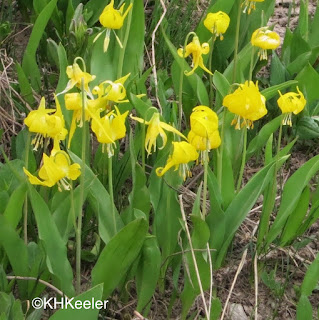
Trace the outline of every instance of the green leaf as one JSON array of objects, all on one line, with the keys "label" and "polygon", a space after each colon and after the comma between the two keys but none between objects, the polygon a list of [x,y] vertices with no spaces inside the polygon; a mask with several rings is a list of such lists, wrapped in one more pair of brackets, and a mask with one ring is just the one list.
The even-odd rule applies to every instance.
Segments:
[{"label": "green leaf", "polygon": [[39,68],[37,64],[36,57],[36,51],[38,47],[46,26],[57,4],[57,0],[51,0],[40,13],[34,25],[32,32],[30,36],[29,41],[24,54],[22,62],[22,67],[24,71],[26,76],[29,77],[33,88],[39,92],[41,87],[41,78]]},{"label": "green leaf", "polygon": [[308,140],[309,139],[314,139],[319,137],[319,122],[314,119],[316,118],[304,116],[298,121],[297,128],[297,135],[302,139]]},{"label": "green leaf", "polygon": [[247,160],[249,160],[253,155],[264,147],[267,142],[269,138],[279,127],[282,120],[282,116],[279,116],[269,122],[265,125],[262,128],[258,133],[251,141],[248,146],[247,151]]},{"label": "green leaf", "polygon": [[261,91],[261,94],[265,96],[266,100],[268,100],[277,95],[279,95],[278,91],[284,90],[285,89],[296,84],[298,84],[298,81],[294,80],[289,80],[291,81],[287,81],[278,85],[274,85],[274,86],[268,88]]},{"label": "green leaf", "polygon": [[15,63],[17,71],[18,79],[20,90],[21,95],[25,101],[32,105],[35,103],[35,100],[33,96],[32,88],[28,79],[23,69],[19,63]]},{"label": "green leaf", "polygon": [[104,283],[104,291],[103,296],[107,297],[111,294],[137,257],[140,252],[142,246],[145,238],[148,226],[147,222],[143,219],[138,219],[133,221],[120,230],[106,245],[92,271],[92,282],[94,286],[100,283]]},{"label": "green leaf", "polygon": [[11,194],[10,199],[6,208],[3,215],[11,226],[15,229],[20,221],[22,216],[22,210],[27,190],[27,186],[24,182],[24,184],[22,184]]},{"label": "green leaf", "polygon": [[315,259],[310,266],[309,266],[304,278],[303,282],[301,286],[301,294],[307,296],[311,296],[312,292],[316,287],[319,280],[319,253],[318,253]]},{"label": "green leaf", "polygon": [[[275,162],[273,162],[255,174],[236,196],[229,206],[225,212],[224,226],[225,230],[225,236],[224,240],[221,244],[221,248],[216,248],[219,249],[217,261],[215,261],[216,267],[220,267],[223,260],[227,251],[228,247],[232,240],[235,233],[253,206],[256,202],[259,196],[267,185],[272,174],[272,172],[275,168]],[[280,166],[289,157],[287,156],[278,160]],[[215,228],[211,233],[218,232]],[[211,243],[212,247],[215,248],[214,243]]]},{"label": "green leaf", "polygon": [[295,78],[298,82],[299,89],[302,91],[305,96],[307,100],[307,104],[310,105],[315,101],[319,99],[319,89],[318,91],[319,83],[319,75],[317,71],[309,64],[305,66]]},{"label": "green leaf", "polygon": [[301,296],[297,305],[297,310],[296,319],[299,320],[312,320],[313,318],[313,313],[312,306],[309,300],[306,295],[301,295]]},{"label": "green leaf", "polygon": [[230,88],[230,84],[226,77],[224,75],[217,71],[215,71],[214,74],[213,78],[213,82],[217,90],[221,95],[223,97],[225,97],[228,93],[229,95]]},{"label": "green leaf", "polygon": [[304,219],[305,215],[306,216],[309,205],[310,197],[310,190],[308,186],[306,186],[306,187],[303,191],[300,197],[296,207],[289,217],[288,218],[285,227],[281,236],[280,243],[281,246],[284,246],[288,244],[292,241],[298,236],[297,232]]},{"label": "green leaf", "polygon": [[74,290],[72,282],[73,280],[73,274],[72,269],[68,260],[66,247],[54,221],[50,211],[43,199],[34,188],[33,186],[29,185],[29,189],[28,191],[34,215],[35,215],[40,240],[43,240],[47,255],[47,265],[49,270],[58,280],[58,287],[68,296],[74,296]]},{"label": "green leaf", "polygon": [[319,9],[318,5],[310,27],[309,34],[309,40],[308,42],[312,48],[319,45]]},{"label": "green leaf", "polygon": [[[7,255],[15,276],[16,275],[23,276],[28,276],[28,255],[27,248],[23,240],[19,236],[18,234],[6,219],[3,215],[0,215],[0,244],[4,249]],[[24,281],[18,281],[19,289],[20,289],[20,293],[24,298],[27,292],[28,283]]]},{"label": "green leaf", "polygon": [[[98,319],[99,312],[99,308],[92,307],[91,308],[92,304],[90,304],[90,308],[84,308],[85,304],[80,304],[84,307],[80,308],[73,307],[75,308],[73,309],[70,307],[58,310],[55,314],[48,319],[53,320],[68,320],[72,319],[83,320],[94,320]],[[100,284],[81,294],[75,297],[71,302],[74,307],[77,300],[82,302],[87,301],[93,302],[95,306],[97,306],[96,302],[101,301],[102,297],[103,290],[103,286],[104,285]],[[98,307],[102,307],[102,310],[105,310],[108,302],[107,300],[102,300],[103,306],[98,304]]]},{"label": "green leaf", "polygon": [[280,207],[275,220],[272,225],[267,236],[266,241],[267,246],[278,236],[285,224],[289,216],[297,206],[300,196],[302,192],[311,179],[316,173],[319,169],[319,155],[308,161],[293,174],[287,181],[283,189]]},{"label": "green leaf", "polygon": [[277,85],[285,82],[286,78],[287,71],[285,67],[278,57],[275,51],[273,51],[271,62],[270,77],[270,82],[271,86]]},{"label": "green leaf", "polygon": [[155,236],[147,236],[144,242],[142,249],[142,253],[138,268],[137,267],[136,281],[138,300],[136,311],[142,312],[143,310],[150,301],[155,291],[158,279],[159,279],[161,263],[161,253]]},{"label": "green leaf", "polygon": [[[99,234],[104,242],[107,243],[116,233],[119,230],[123,227],[123,222],[115,207],[112,215],[112,210],[110,210],[111,204],[111,200],[109,194],[105,188],[93,172],[90,167],[86,165],[85,170],[85,179],[88,179],[88,181],[92,181],[89,186],[88,199],[91,206],[98,218],[99,228]],[[69,151],[70,156],[73,161],[81,165],[82,160],[73,153]]]},{"label": "green leaf", "polygon": [[[124,50],[124,58],[122,74],[120,75],[125,75],[129,73],[133,76],[138,75],[143,71],[144,63],[144,47],[145,25],[144,8],[144,4],[143,0],[130,1],[134,4],[127,18],[127,24],[123,28],[123,32],[127,27],[129,29],[128,40],[125,48],[119,50]],[[127,0],[127,5],[129,3]],[[131,13],[131,18],[129,17]]]}]

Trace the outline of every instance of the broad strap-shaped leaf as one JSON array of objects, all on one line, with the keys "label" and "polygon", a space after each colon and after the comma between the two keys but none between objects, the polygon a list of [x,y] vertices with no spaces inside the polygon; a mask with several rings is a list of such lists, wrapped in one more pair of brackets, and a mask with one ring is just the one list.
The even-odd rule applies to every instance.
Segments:
[{"label": "broad strap-shaped leaf", "polygon": [[[99,234],[104,242],[107,243],[124,225],[122,220],[114,205],[114,210],[110,210],[111,206],[111,200],[109,194],[103,185],[93,172],[90,167],[86,165],[85,170],[85,184],[90,181],[88,188],[88,200],[90,204],[98,218],[99,228]],[[81,165],[82,161],[80,158],[73,153],[69,151],[70,156],[73,161]]]},{"label": "broad strap-shaped leaf", "polygon": [[[81,308],[73,308],[68,306],[68,308],[61,309],[54,313],[54,315],[50,317],[50,320],[68,320],[72,319],[81,320],[94,320],[98,319],[100,308],[92,307],[92,303],[90,308],[85,308],[83,303]],[[82,302],[87,301],[93,302],[95,306],[101,307],[101,310],[105,310],[108,304],[107,300],[102,300],[103,289],[103,285],[100,284],[81,294],[75,297],[71,302],[74,307],[77,300]],[[101,300],[101,304],[97,305],[96,302]]]},{"label": "broad strap-shaped leaf", "polygon": [[73,280],[73,273],[67,255],[67,249],[54,221],[51,213],[46,203],[32,185],[29,185],[29,196],[34,215],[36,219],[39,237],[39,239],[43,241],[46,250],[47,258],[47,265],[49,270],[58,280],[58,286],[66,295],[70,297],[74,295]]},{"label": "broad strap-shaped leaf", "polygon": [[150,301],[155,291],[158,279],[159,279],[161,263],[161,253],[157,242],[156,237],[150,235],[146,237],[142,249],[142,253],[138,268],[137,267],[136,281],[137,289],[138,301],[136,309],[141,312],[147,305]]},{"label": "broad strap-shaped leaf", "polygon": [[41,78],[39,68],[36,61],[36,51],[39,45],[40,41],[42,37],[47,24],[57,4],[57,0],[51,0],[40,13],[35,23],[27,46],[24,54],[22,63],[22,67],[27,77],[30,77],[31,83],[33,88],[38,91],[40,90],[41,82]]},{"label": "broad strap-shaped leaf", "polygon": [[106,245],[101,254],[92,271],[92,282],[94,286],[103,282],[104,288],[103,296],[108,298],[117,286],[139,254],[146,236],[148,225],[147,221],[141,218],[133,221],[120,230]]},{"label": "broad strap-shaped leaf", "polygon": [[309,182],[312,177],[316,174],[319,169],[319,155],[316,156],[308,161],[293,174],[287,181],[284,187],[282,196],[281,200],[281,204],[275,220],[272,225],[269,231],[266,241],[266,245],[268,245],[279,235],[287,220],[287,219],[296,207],[301,196],[302,192]]},{"label": "broad strap-shaped leaf", "polygon": [[[219,250],[216,265],[217,268],[220,267],[229,246],[234,236],[240,225],[243,221],[256,202],[259,196],[267,185],[272,174],[272,173],[276,166],[276,162],[274,161],[255,174],[236,196],[228,207],[225,213],[225,237],[221,247]],[[278,165],[279,167],[287,160],[288,156],[278,159]],[[213,232],[219,232],[214,230]]]}]

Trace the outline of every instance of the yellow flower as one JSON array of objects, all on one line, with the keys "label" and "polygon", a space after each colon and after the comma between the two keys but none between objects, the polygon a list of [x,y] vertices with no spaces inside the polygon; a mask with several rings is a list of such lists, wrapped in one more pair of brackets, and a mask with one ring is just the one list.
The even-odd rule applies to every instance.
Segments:
[{"label": "yellow flower", "polygon": [[197,135],[206,138],[206,137],[211,135],[214,131],[218,130],[218,116],[213,110],[206,106],[201,105],[194,108],[192,113],[190,116],[190,120],[191,130]]},{"label": "yellow flower", "polygon": [[141,118],[135,117],[131,115],[130,116],[132,119],[144,124],[148,125],[148,128],[146,133],[145,142],[145,148],[148,154],[149,155],[150,155],[152,151],[152,146],[155,153],[156,147],[156,140],[159,134],[162,140],[162,146],[158,148],[160,149],[164,148],[167,142],[167,136],[164,130],[172,132],[180,136],[185,139],[186,139],[186,137],[176,129],[173,127],[165,123],[160,121],[160,114],[157,112],[155,112],[150,120],[151,121],[145,121],[145,120]]},{"label": "yellow flower", "polygon": [[115,102],[116,103],[121,103],[128,102],[128,100],[125,100],[126,96],[126,90],[124,86],[125,81],[127,80],[130,75],[130,73],[125,76],[121,78],[116,80],[113,82],[108,80],[103,82],[99,85],[94,87],[92,91],[92,93],[101,97],[103,96],[106,100]]},{"label": "yellow flower", "polygon": [[252,35],[251,40],[252,45],[260,48],[260,50],[258,54],[260,55],[260,60],[267,60],[267,50],[269,49],[273,50],[277,48],[280,44],[280,36],[275,32],[268,29],[268,27],[263,27],[254,31]]},{"label": "yellow flower", "polygon": [[258,2],[262,2],[265,0],[245,0],[242,5],[242,6],[244,5],[245,7],[243,11],[245,14],[248,8],[248,14],[250,14],[252,10],[255,10],[256,6],[255,8],[255,3]]},{"label": "yellow flower", "polygon": [[103,153],[105,150],[105,144],[108,155],[108,157],[112,157],[114,154],[114,149],[115,141],[124,137],[126,133],[125,121],[128,114],[128,111],[122,114],[120,113],[118,108],[115,105],[116,114],[112,111],[108,113],[108,114],[101,118],[99,113],[91,115],[92,117],[91,129],[95,134],[99,142],[103,144],[102,149]]},{"label": "yellow flower", "polygon": [[280,97],[277,101],[278,105],[281,110],[283,114],[285,114],[283,121],[283,125],[288,125],[292,126],[292,120],[291,122],[292,113],[297,114],[301,112],[304,108],[306,104],[306,100],[303,94],[299,89],[297,85],[297,89],[298,93],[293,92],[289,92],[283,95],[282,95],[280,91],[278,91],[280,95]]},{"label": "yellow flower", "polygon": [[229,16],[225,13],[221,11],[216,12],[218,13],[208,13],[204,21],[204,25],[211,33],[216,35],[216,37],[220,36],[220,40],[223,40],[223,34],[227,31],[230,21],[230,20]]},{"label": "yellow flower", "polygon": [[114,0],[111,0],[111,2],[104,9],[102,13],[99,18],[100,24],[106,28],[113,29],[119,29],[123,26],[124,20],[127,15],[129,11],[132,7],[132,3],[131,2],[127,9],[123,14],[125,3],[121,6],[119,10],[114,9]]},{"label": "yellow flower", "polygon": [[[223,101],[223,105],[229,109],[229,111],[237,115],[231,123],[236,125],[235,128],[239,129],[244,126],[248,128],[253,128],[253,122],[259,119],[264,116],[267,112],[265,105],[266,100],[264,96],[260,94],[258,87],[258,81],[255,85],[251,80],[250,82],[246,81],[245,84],[241,84],[239,88],[234,91],[233,93],[226,96]],[[241,119],[244,121],[241,124]]]},{"label": "yellow flower", "polygon": [[[68,148],[70,148],[71,142],[76,129],[76,126],[81,127],[83,126],[82,115],[82,98],[80,93],[69,93],[64,95],[66,109],[73,111],[72,119],[70,129],[68,143]],[[107,100],[103,97],[99,97],[96,99],[86,99],[85,114],[85,121],[89,121],[91,118],[91,114],[97,112],[101,110],[105,110],[107,105]]]},{"label": "yellow flower", "polygon": [[62,94],[70,90],[75,86],[79,88],[81,88],[82,77],[84,81],[84,90],[85,90],[87,94],[91,95],[88,83],[92,81],[96,78],[96,76],[82,71],[79,65],[76,62],[72,65],[67,67],[66,71],[67,75],[70,80],[69,80],[65,89],[60,93],[58,94]]},{"label": "yellow flower", "polygon": [[[36,133],[36,137],[31,141],[34,146],[34,150],[37,150],[39,146],[43,146],[43,138],[49,137],[54,139],[54,145],[57,145],[60,140],[64,140],[68,131],[65,128],[65,123],[59,103],[55,96],[56,109],[45,109],[45,98],[43,97],[37,110],[31,111],[25,119],[24,122],[28,127],[30,132]],[[49,114],[53,112],[53,114]]]},{"label": "yellow flower", "polygon": [[43,164],[39,171],[39,178],[33,175],[25,168],[23,169],[29,180],[31,184],[37,185],[41,185],[51,187],[57,184],[60,192],[62,189],[69,190],[71,186],[68,180],[76,180],[80,175],[80,165],[76,163],[71,165],[70,159],[67,153],[58,149],[53,149],[51,153],[50,157],[45,154],[43,156]]},{"label": "yellow flower", "polygon": [[221,143],[221,139],[218,130],[213,131],[208,137],[208,138],[197,135],[191,130],[188,135],[188,140],[190,144],[194,146],[196,150],[203,151],[214,149],[219,147]]},{"label": "yellow flower", "polygon": [[188,76],[192,75],[199,65],[204,71],[205,71],[211,74],[213,73],[205,67],[202,56],[203,54],[205,55],[209,53],[209,44],[204,42],[201,46],[198,36],[194,36],[192,42],[189,43],[186,47],[184,52],[183,48],[178,49],[177,53],[180,57],[185,58],[189,56],[190,55],[192,55],[193,64],[193,68],[190,72],[185,72],[185,75]]},{"label": "yellow flower", "polygon": [[187,142],[184,141],[180,142],[172,142],[173,146],[173,153],[169,157],[165,166],[166,167],[160,167],[156,169],[156,174],[159,176],[163,176],[170,168],[175,167],[175,172],[179,167],[179,173],[185,181],[187,177],[191,176],[191,173],[187,164],[191,161],[197,160],[199,156],[194,146],[193,146]]},{"label": "yellow flower", "polygon": [[31,111],[25,119],[24,122],[26,126],[28,126],[30,132],[39,133],[43,135],[47,135],[47,119],[50,113],[54,112],[56,110],[54,109],[46,109],[45,106],[45,99],[46,98],[42,97],[40,104],[37,110],[35,110]]}]

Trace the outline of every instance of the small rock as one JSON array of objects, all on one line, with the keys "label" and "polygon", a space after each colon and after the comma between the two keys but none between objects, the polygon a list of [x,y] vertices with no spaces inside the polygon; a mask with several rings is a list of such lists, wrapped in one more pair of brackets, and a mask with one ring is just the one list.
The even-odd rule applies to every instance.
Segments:
[{"label": "small rock", "polygon": [[247,320],[249,319],[247,315],[244,310],[243,306],[241,304],[231,303],[229,309],[229,318],[232,320]]}]

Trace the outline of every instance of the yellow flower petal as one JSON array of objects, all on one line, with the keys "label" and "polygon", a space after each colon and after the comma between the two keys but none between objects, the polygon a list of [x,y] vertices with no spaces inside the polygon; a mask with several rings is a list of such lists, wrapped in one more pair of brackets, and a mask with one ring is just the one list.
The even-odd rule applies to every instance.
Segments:
[{"label": "yellow flower petal", "polygon": [[185,49],[185,53],[181,47],[177,52],[180,57],[181,57],[185,58],[192,54],[193,66],[193,67],[191,71],[185,73],[186,76],[189,76],[193,74],[199,65],[204,71],[205,71],[211,74],[212,74],[211,71],[206,68],[203,62],[202,54],[203,55],[205,55],[209,53],[209,44],[204,42],[201,46],[198,36],[194,36],[191,43],[188,44]]},{"label": "yellow flower petal", "polygon": [[126,4],[123,4],[119,10],[114,9],[114,0],[111,0],[111,2],[104,9],[102,13],[99,18],[100,24],[106,28],[113,29],[118,29],[122,28],[125,18],[132,7],[132,3],[131,2],[124,14],[123,13],[124,5]]},{"label": "yellow flower petal", "polygon": [[230,20],[229,16],[225,13],[221,11],[216,12],[218,13],[208,13],[204,21],[204,25],[209,31],[217,36],[217,37],[220,36],[220,39],[223,40],[223,34],[227,31],[230,21]]},{"label": "yellow flower petal", "polygon": [[233,113],[234,113],[240,117],[234,123],[239,125],[236,125],[236,129],[240,129],[240,118],[244,118],[244,124],[247,124],[247,127],[251,126],[253,121],[255,121],[267,114],[267,110],[265,104],[266,100],[264,96],[260,94],[257,81],[256,86],[251,80],[250,82],[246,81],[245,84],[241,84],[239,88],[234,91],[235,92],[224,97],[223,104],[226,107]]}]

